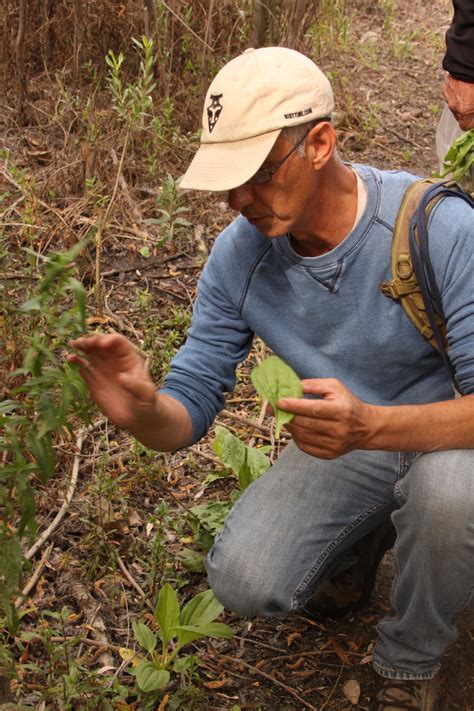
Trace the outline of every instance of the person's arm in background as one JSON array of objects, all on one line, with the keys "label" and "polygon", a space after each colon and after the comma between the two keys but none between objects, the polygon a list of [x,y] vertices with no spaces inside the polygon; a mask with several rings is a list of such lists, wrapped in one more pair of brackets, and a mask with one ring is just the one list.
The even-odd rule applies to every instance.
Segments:
[{"label": "person's arm in background", "polygon": [[443,67],[448,73],[443,85],[443,93],[450,110],[456,118],[461,129],[465,131],[474,128],[474,0],[453,0],[454,14],[452,23],[446,34],[446,53],[443,60]]}]

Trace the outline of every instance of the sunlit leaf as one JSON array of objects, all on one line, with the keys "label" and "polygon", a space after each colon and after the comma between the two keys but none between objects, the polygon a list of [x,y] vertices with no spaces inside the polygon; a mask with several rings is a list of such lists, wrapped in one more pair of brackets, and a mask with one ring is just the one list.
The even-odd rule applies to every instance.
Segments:
[{"label": "sunlit leaf", "polygon": [[279,438],[282,426],[292,420],[294,416],[292,413],[286,412],[278,407],[278,401],[284,397],[289,397],[298,398],[302,396],[302,387],[300,379],[294,371],[282,360],[276,356],[270,356],[252,371],[251,378],[255,388],[262,398],[268,401],[274,409],[276,425],[275,434],[276,438]]}]

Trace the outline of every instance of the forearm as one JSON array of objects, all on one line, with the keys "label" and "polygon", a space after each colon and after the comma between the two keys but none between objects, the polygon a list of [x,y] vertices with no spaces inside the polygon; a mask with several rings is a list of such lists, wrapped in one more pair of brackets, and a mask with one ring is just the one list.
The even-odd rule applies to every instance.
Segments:
[{"label": "forearm", "polygon": [[377,449],[391,451],[418,451],[422,452],[455,449],[474,448],[474,395],[469,395],[451,401],[419,405],[393,406],[369,406],[370,424],[367,435],[367,449]]},{"label": "forearm", "polygon": [[170,396],[156,394],[156,400],[155,411],[144,419],[137,422],[128,428],[129,432],[145,446],[158,451],[173,451],[185,447],[190,443],[192,435],[192,423],[186,408],[179,402]]}]

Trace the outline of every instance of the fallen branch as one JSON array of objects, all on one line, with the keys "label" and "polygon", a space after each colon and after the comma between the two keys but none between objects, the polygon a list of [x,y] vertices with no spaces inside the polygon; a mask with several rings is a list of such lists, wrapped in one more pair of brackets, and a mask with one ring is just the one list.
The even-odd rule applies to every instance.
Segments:
[{"label": "fallen branch", "polygon": [[26,597],[32,591],[39,579],[44,568],[53,549],[54,545],[55,544],[51,543],[43,554],[34,571],[27,583],[24,587],[20,596],[16,599],[15,604],[16,609],[19,609],[22,603]]},{"label": "fallen branch", "polygon": [[76,452],[74,459],[71,478],[65,500],[53,521],[24,555],[26,560],[30,560],[47,540],[58,526],[65,514],[70,504],[75,492],[78,477],[82,446],[86,435],[104,423],[107,418],[102,418],[89,427],[81,431],[76,440]]},{"label": "fallen branch", "polygon": [[118,170],[118,176],[120,187],[130,207],[131,212],[135,222],[141,223],[143,222],[143,218],[140,211],[138,207],[133,200],[130,194],[129,190],[128,185],[123,174],[116,151],[112,148],[110,151],[111,156],[114,167]]},{"label": "fallen branch", "polygon": [[[90,594],[86,587],[81,581],[77,580],[70,574],[65,573],[61,586],[61,593],[67,595],[73,599],[78,608],[83,611],[85,618],[92,621],[87,628],[95,639],[104,649],[108,649],[108,641],[106,637],[106,626],[103,620],[98,614],[98,610],[97,603]],[[111,655],[106,651],[100,655],[100,662],[103,667],[113,667],[113,661]],[[85,644],[87,640],[80,640]]]},{"label": "fallen branch", "polygon": [[116,559],[119,566],[126,578],[132,586],[139,594],[149,608],[149,609],[154,610],[153,606],[147,598],[146,594],[130,573],[126,567],[124,563],[119,554],[115,552]]},{"label": "fallen branch", "polygon": [[[222,659],[226,660],[235,665],[242,665],[254,673],[263,677],[284,689],[288,693],[298,700],[301,704],[307,708],[312,709],[312,711],[318,711],[317,707],[314,706],[301,697],[293,688],[274,678],[272,676],[245,662],[240,659],[235,659],[226,655],[220,655]],[[233,672],[226,670],[228,673],[232,674]]]}]

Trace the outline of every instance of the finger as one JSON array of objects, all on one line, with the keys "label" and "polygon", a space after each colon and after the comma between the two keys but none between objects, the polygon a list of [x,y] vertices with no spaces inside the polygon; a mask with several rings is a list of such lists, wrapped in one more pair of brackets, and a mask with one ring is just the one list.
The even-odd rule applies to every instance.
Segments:
[{"label": "finger", "polygon": [[67,356],[67,361],[71,364],[80,366],[84,369],[89,369],[90,365],[89,361],[84,358],[81,357],[77,354],[72,354]]},{"label": "finger", "polygon": [[332,426],[336,419],[336,418],[325,417],[323,412],[323,416],[320,415],[312,416],[301,415],[297,414],[289,424],[293,427],[304,432],[316,433],[323,432],[327,432],[330,427]]},{"label": "finger", "polygon": [[329,400],[319,399],[315,400],[304,398],[284,398],[278,401],[279,408],[297,415],[301,415],[307,418],[336,419],[340,411],[340,403],[335,400]]},{"label": "finger", "polygon": [[304,394],[309,394],[318,395],[325,398],[337,395],[343,390],[346,390],[345,386],[338,380],[334,378],[319,378],[317,379],[305,379],[301,381]]},{"label": "finger", "polygon": [[112,350],[116,349],[121,350],[126,349],[128,352],[127,344],[131,345],[123,335],[119,334],[102,334],[98,333],[85,335],[71,341],[70,345],[75,348],[84,352],[91,352],[95,350]]}]

